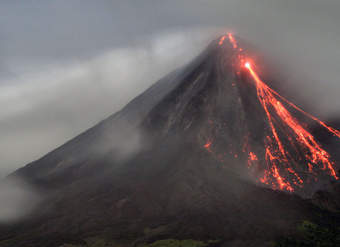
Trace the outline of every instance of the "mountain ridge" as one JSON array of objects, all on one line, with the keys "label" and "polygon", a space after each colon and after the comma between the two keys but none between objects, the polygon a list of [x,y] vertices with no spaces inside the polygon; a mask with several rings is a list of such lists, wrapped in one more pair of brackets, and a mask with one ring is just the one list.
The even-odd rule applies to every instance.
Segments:
[{"label": "mountain ridge", "polygon": [[[241,240],[267,242],[286,235],[295,234],[297,224],[304,220],[323,223],[322,216],[331,217],[332,213],[318,207],[310,201],[293,194],[275,190],[261,183],[248,172],[249,152],[244,148],[246,140],[252,151],[263,155],[263,139],[269,130],[264,112],[256,96],[256,88],[247,70],[235,68],[235,45],[227,41],[220,46],[221,38],[212,42],[205,51],[189,64],[164,77],[118,112],[45,156],[14,173],[9,177],[20,177],[42,191],[44,199],[24,222],[16,223],[9,228],[5,226],[0,228],[0,239],[14,240],[17,246],[25,246],[25,241],[31,241],[33,246],[46,246],[43,235],[55,240],[48,246],[60,246],[68,238],[77,240],[104,234],[115,240],[135,240],[139,242],[155,240],[170,237],[182,239],[222,239],[226,241]],[[124,145],[130,150],[123,158],[118,157]]]}]

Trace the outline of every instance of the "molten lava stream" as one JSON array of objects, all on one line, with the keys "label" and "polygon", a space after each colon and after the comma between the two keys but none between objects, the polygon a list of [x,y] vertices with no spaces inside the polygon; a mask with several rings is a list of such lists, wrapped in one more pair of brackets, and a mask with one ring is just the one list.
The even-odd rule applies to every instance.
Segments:
[{"label": "molten lava stream", "polygon": [[[330,155],[321,146],[316,140],[314,136],[293,116],[285,106],[291,107],[302,113],[307,117],[315,121],[326,129],[335,136],[340,137],[340,131],[328,126],[323,122],[310,114],[304,111],[289,101],[262,81],[245,55],[244,50],[240,47],[232,34],[228,33],[220,38],[218,44],[222,45],[227,37],[235,52],[239,63],[247,69],[255,83],[257,97],[266,115],[268,124],[271,134],[266,136],[264,142],[265,148],[264,153],[265,163],[265,167],[260,167],[261,161],[254,152],[248,150],[248,168],[258,172],[261,168],[263,174],[259,179],[259,181],[270,186],[274,189],[286,190],[292,192],[297,188],[302,188],[306,178],[313,177],[316,182],[317,171],[321,170],[325,171],[335,179],[339,179],[335,171],[334,164],[330,159]],[[212,142],[208,141],[203,147],[212,154],[211,146]],[[306,166],[298,166],[303,162]],[[285,135],[284,139],[279,137]]]},{"label": "molten lava stream", "polygon": [[[257,94],[259,100],[266,114],[273,137],[268,137],[274,139],[270,141],[272,144],[267,146],[266,159],[268,161],[272,164],[271,175],[276,179],[280,189],[285,189],[289,191],[293,191],[287,179],[285,180],[279,173],[275,160],[279,160],[285,164],[287,171],[294,175],[300,184],[303,184],[303,181],[297,173],[288,163],[287,155],[289,155],[289,153],[284,147],[273,122],[274,115],[271,113],[274,112],[284,124],[290,128],[295,135],[292,137],[298,144],[301,150],[307,151],[305,157],[309,165],[307,165],[308,170],[311,170],[310,164],[318,165],[322,165],[321,170],[328,170],[329,174],[336,179],[339,179],[334,168],[334,164],[330,159],[330,155],[318,144],[313,135],[304,128],[291,114],[275,96],[282,99],[291,106],[301,111],[306,115],[319,123],[333,133],[337,135],[337,131],[329,127],[319,120],[302,110],[285,99],[272,89],[267,86],[259,77],[253,69],[250,63],[248,61],[244,66],[248,69],[256,84]],[[274,155],[270,152],[271,148],[277,156],[274,160]]]}]

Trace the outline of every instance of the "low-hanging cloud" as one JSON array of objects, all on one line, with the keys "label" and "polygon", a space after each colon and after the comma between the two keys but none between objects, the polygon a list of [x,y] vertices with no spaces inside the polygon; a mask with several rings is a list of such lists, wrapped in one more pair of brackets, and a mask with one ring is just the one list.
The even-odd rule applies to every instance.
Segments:
[{"label": "low-hanging cloud", "polygon": [[[0,92],[0,105],[7,105],[0,113],[0,155],[1,159],[0,170],[5,173],[25,164],[29,161],[34,160],[113,113],[121,109],[128,101],[147,88],[158,79],[167,73],[191,60],[207,43],[207,39],[214,30],[203,30],[175,31],[157,35],[149,40],[144,40],[140,45],[114,49],[87,60],[69,62],[65,64],[50,64],[31,69],[20,76],[4,83]],[[121,154],[135,150],[139,139],[139,132],[126,144],[126,150],[121,150]]]},{"label": "low-hanging cloud", "polygon": [[36,191],[31,187],[22,181],[18,179],[13,178],[9,178],[0,182],[0,223],[10,223],[14,221],[19,220],[23,217],[27,216],[31,212],[32,212],[39,202],[40,201],[40,197]]}]

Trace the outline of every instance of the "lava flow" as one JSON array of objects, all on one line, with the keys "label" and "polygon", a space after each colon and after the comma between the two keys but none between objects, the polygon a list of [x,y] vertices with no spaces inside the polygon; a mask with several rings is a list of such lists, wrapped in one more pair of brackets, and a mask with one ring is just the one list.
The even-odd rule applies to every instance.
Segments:
[{"label": "lava flow", "polygon": [[[256,84],[258,98],[262,105],[266,113],[273,136],[278,148],[277,152],[278,158],[288,162],[288,157],[289,153],[285,150],[274,125],[271,112],[269,109],[274,109],[274,111],[287,126],[295,133],[294,137],[301,147],[306,152],[305,157],[310,164],[321,165],[323,170],[328,169],[330,175],[337,179],[338,179],[329,155],[317,142],[312,134],[305,129],[291,114],[278,99],[283,97],[276,98],[275,95],[280,95],[276,92],[273,94],[274,90],[268,87],[259,77],[253,69],[250,63],[248,62],[244,65],[249,71],[253,78]],[[312,120],[316,120],[329,130],[334,130],[313,116]],[[337,132],[330,131],[334,134]],[[292,105],[290,101],[288,105]],[[300,179],[297,180],[302,183]],[[299,177],[294,174],[297,178]]]},{"label": "lava flow", "polygon": [[[316,174],[320,170],[336,179],[339,179],[334,167],[334,162],[332,162],[328,152],[322,148],[315,138],[292,114],[289,110],[289,106],[293,108],[319,124],[332,134],[340,139],[340,131],[328,126],[320,120],[296,106],[271,88],[264,82],[260,78],[253,67],[253,63],[249,61],[237,44],[236,40],[231,33],[221,38],[219,43],[221,46],[227,36],[230,43],[237,53],[237,57],[243,68],[247,69],[255,84],[257,97],[265,113],[269,129],[269,133],[264,139],[265,150],[263,150],[264,156],[262,168],[260,166],[261,160],[253,151],[249,151],[248,166],[250,169],[254,165],[258,165],[257,170],[262,170],[261,174],[259,177],[259,181],[275,189],[285,190],[291,192],[298,188],[302,188],[305,182],[309,182],[309,178],[312,177],[317,181]],[[210,150],[211,141],[206,148]]]}]

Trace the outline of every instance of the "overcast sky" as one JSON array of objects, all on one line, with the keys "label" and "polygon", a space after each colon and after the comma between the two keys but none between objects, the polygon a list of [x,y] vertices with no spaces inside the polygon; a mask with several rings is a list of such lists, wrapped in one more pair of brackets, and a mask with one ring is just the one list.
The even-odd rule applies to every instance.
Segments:
[{"label": "overcast sky", "polygon": [[123,107],[128,101],[141,92],[163,75],[188,61],[197,54],[219,30],[232,31],[255,45],[289,68],[290,72],[287,83],[297,91],[306,102],[313,103],[315,113],[323,117],[340,115],[339,83],[340,59],[340,1],[336,0],[169,0],[99,0],[1,0],[0,6],[0,177],[48,152]]}]

